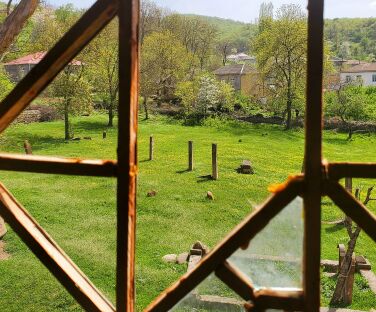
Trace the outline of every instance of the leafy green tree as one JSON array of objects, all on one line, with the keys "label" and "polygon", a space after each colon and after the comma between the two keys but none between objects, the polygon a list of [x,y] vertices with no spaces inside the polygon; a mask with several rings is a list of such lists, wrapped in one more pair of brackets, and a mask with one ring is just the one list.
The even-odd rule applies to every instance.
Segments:
[{"label": "leafy green tree", "polygon": [[176,86],[178,82],[186,78],[188,74],[189,66],[188,62],[191,56],[177,38],[168,30],[163,32],[155,32],[145,38],[141,53],[140,76],[140,92],[143,98],[143,104],[145,111],[146,118],[148,118],[148,100],[151,96],[156,95],[162,98],[170,98],[174,95]]},{"label": "leafy green tree", "polygon": [[59,103],[57,107],[64,115],[65,136],[65,140],[72,139],[74,136],[73,127],[70,121],[70,116],[79,114],[91,111],[92,107],[92,88],[88,81],[83,77],[82,70],[83,69],[75,68],[77,66],[69,66],[61,73],[58,76],[53,82],[51,87],[54,93],[54,95],[60,99]]},{"label": "leafy green tree", "polygon": [[269,92],[272,96],[274,102],[279,107],[278,111],[282,111],[283,103],[285,103],[285,107],[284,111],[286,115],[286,130],[291,128],[293,104],[301,101],[305,84],[307,44],[307,24],[305,15],[299,6],[295,5],[284,5],[276,12],[276,19],[269,22],[265,28],[255,39],[253,43],[253,49],[256,54],[258,65],[264,80],[270,79]]},{"label": "leafy green tree", "polygon": [[14,85],[9,78],[4,69],[1,69],[0,72],[0,100],[2,99],[13,89]]},{"label": "leafy green tree", "polygon": [[96,94],[100,97],[103,103],[104,107],[108,112],[108,126],[112,127],[118,100],[118,23],[116,19],[106,27],[88,47],[84,52],[83,56],[86,64],[88,73],[95,89]]},{"label": "leafy green tree", "polygon": [[181,99],[181,102],[183,106],[184,112],[184,116],[190,115],[194,110],[197,102],[197,98],[199,89],[198,79],[191,81],[183,81],[178,83],[177,86],[175,93],[176,96]]}]

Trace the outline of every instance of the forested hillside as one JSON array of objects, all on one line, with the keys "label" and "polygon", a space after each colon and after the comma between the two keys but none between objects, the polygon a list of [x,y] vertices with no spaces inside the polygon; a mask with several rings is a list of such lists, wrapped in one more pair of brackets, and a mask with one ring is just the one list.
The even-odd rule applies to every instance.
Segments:
[{"label": "forested hillside", "polygon": [[[327,19],[325,22],[325,37],[330,42],[332,51],[334,55],[348,59],[358,59],[372,61],[376,56],[376,18],[338,18],[334,19]],[[256,24],[247,23],[215,17],[199,16],[217,28],[220,36],[224,39],[232,38],[239,52],[249,52],[249,43],[251,38],[256,35],[258,27]]]}]

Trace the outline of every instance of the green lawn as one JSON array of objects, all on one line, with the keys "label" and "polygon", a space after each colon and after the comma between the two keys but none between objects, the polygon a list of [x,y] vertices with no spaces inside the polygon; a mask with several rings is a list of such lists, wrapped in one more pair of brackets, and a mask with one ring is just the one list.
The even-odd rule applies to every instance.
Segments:
[{"label": "green lawn", "polygon": [[[139,155],[140,167],[138,184],[137,247],[137,261],[136,278],[138,311],[143,309],[156,296],[186,271],[184,266],[166,264],[161,261],[162,255],[187,251],[192,243],[199,240],[212,247],[250,212],[268,196],[267,187],[272,183],[284,181],[288,175],[300,172],[303,155],[304,134],[302,130],[284,131],[278,126],[257,126],[245,124],[218,122],[206,127],[185,127],[166,119],[153,117],[150,121],[140,121],[139,134]],[[113,301],[115,291],[115,180],[111,179],[1,172],[1,180],[102,291]],[[3,311],[75,311],[80,309],[66,292],[28,250],[11,229],[6,237],[7,251],[12,255],[9,260],[0,262],[0,305]],[[116,129],[109,129],[106,141],[102,139],[102,131],[106,129],[106,116],[97,115],[90,117],[82,117],[74,119],[76,136],[91,136],[93,140],[84,140],[66,143],[63,139],[63,121],[56,122],[13,126],[0,137],[0,146],[2,151],[23,153],[23,142],[26,138],[31,142],[34,154],[92,158],[115,158],[116,146]],[[376,161],[376,136],[355,135],[353,142],[346,141],[346,135],[325,132],[324,155],[330,160]],[[323,224],[322,235],[322,258],[335,259],[337,255],[336,245],[347,241],[346,231],[342,228]],[[359,239],[357,253],[366,255],[371,262],[376,265],[376,250],[372,241],[364,233]],[[211,173],[211,145],[218,142],[219,164],[219,181],[214,181],[203,178]],[[323,221],[331,221],[341,218],[342,214],[324,198]],[[368,294],[363,300],[358,296],[352,307],[366,310],[376,306],[376,297]],[[255,169],[255,175],[240,175],[235,170],[243,159],[251,159]],[[195,170],[187,173],[187,143],[190,139],[194,141]],[[150,134],[155,136],[155,161],[148,162],[148,143]],[[206,191],[213,191],[215,201],[207,201]],[[373,181],[354,181],[355,185],[367,186]],[[157,196],[149,198],[145,195],[151,190],[158,191]],[[372,202],[371,209],[376,210],[376,203]]]}]

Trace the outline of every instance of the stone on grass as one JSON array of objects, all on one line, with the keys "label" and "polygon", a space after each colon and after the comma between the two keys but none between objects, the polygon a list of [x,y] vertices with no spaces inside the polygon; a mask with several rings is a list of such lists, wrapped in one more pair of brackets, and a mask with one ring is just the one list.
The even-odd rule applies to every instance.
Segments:
[{"label": "stone on grass", "polygon": [[198,241],[196,242],[195,242],[191,248],[191,250],[201,250],[202,252],[203,257],[205,255],[209,252],[209,248],[206,245],[199,241]]},{"label": "stone on grass", "polygon": [[7,231],[4,220],[0,217],[0,240],[7,232]]},{"label": "stone on grass", "polygon": [[241,163],[240,167],[238,171],[241,173],[246,174],[254,174],[254,170],[253,168],[250,160],[243,160],[242,165]]},{"label": "stone on grass", "polygon": [[207,198],[210,200],[214,200],[214,196],[212,192],[210,191],[208,191],[207,194]]},{"label": "stone on grass", "polygon": [[158,194],[157,193],[155,190],[151,190],[153,191],[149,191],[147,194],[147,197],[154,197]]},{"label": "stone on grass", "polygon": [[162,259],[164,262],[169,263],[176,263],[177,261],[177,257],[179,257],[175,254],[168,254],[164,256],[163,255]]},{"label": "stone on grass", "polygon": [[184,252],[184,253],[179,254],[177,257],[176,263],[181,264],[183,264],[187,262],[188,260],[189,254],[188,252]]}]

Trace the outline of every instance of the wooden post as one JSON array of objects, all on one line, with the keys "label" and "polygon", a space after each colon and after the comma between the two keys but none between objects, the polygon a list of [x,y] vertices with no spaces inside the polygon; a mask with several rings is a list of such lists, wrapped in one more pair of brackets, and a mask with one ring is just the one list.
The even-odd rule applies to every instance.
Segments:
[{"label": "wooden post", "polygon": [[188,171],[193,171],[194,166],[193,161],[193,141],[189,141],[188,144]]},{"label": "wooden post", "polygon": [[152,161],[154,157],[154,140],[153,136],[150,136],[149,145],[149,160]]},{"label": "wooden post", "polygon": [[218,170],[217,153],[217,144],[212,144],[212,178],[213,180],[217,180],[218,178]]},{"label": "wooden post", "polygon": [[355,253],[352,254],[352,259],[345,285],[344,289],[343,298],[344,298],[343,302],[345,305],[349,305],[352,303],[353,295],[354,277],[355,273],[356,263]]},{"label": "wooden post", "polygon": [[106,139],[107,135],[107,132],[105,131],[103,131],[103,139]]},{"label": "wooden post", "polygon": [[32,155],[32,149],[31,144],[27,141],[29,140],[25,140],[24,142],[24,146],[25,152],[27,155]]}]

